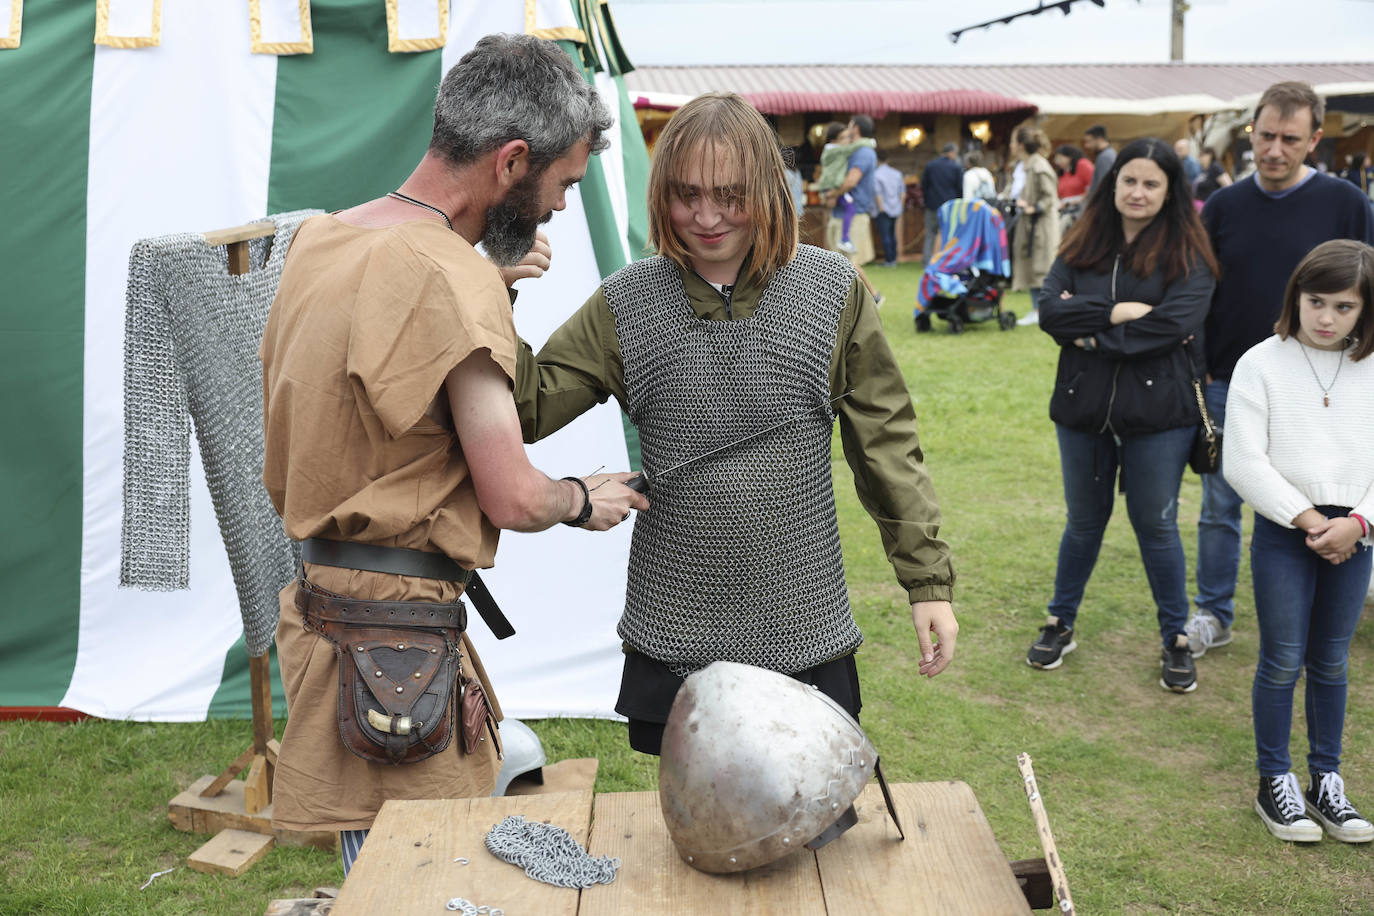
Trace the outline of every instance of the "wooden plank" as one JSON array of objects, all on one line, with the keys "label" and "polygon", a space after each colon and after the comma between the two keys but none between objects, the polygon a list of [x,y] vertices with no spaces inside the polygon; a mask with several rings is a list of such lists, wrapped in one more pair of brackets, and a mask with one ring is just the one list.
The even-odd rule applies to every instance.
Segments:
[{"label": "wooden plank", "polygon": [[271,803],[270,791],[268,782],[266,757],[255,755],[244,783],[245,813],[250,814],[258,814]]},{"label": "wooden plank", "polygon": [[200,794],[215,778],[206,774],[169,802],[169,819],[174,827],[185,832],[213,834],[227,828],[247,830],[275,837],[278,843],[285,846],[310,846],[331,850],[337,848],[338,836],[337,831],[305,832],[274,829],[272,825],[272,809],[270,805],[255,814],[247,814],[245,798],[245,782],[232,780],[218,796],[205,797]]},{"label": "wooden plank", "polygon": [[223,874],[237,877],[266,855],[275,843],[273,837],[249,831],[229,829],[222,831],[188,857],[188,866],[198,872]]},{"label": "wooden plank", "polygon": [[510,782],[506,791],[507,796],[540,794],[546,794],[569,791],[593,790],[599,765],[598,758],[575,758],[561,761],[555,764],[542,767],[543,783],[539,784],[518,778]]},{"label": "wooden plank", "polygon": [[255,755],[254,749],[250,747],[242,753],[232,763],[201,791],[202,796],[208,798],[216,796],[233,780],[235,776],[251,763]]},{"label": "wooden plank", "polygon": [[254,739],[254,748],[257,754],[265,756],[268,743],[274,736],[270,662],[268,653],[264,652],[261,656],[250,657],[250,682]]},{"label": "wooden plank", "polygon": [[[807,914],[825,916],[826,911],[814,856],[805,849],[764,867],[731,875],[713,875],[695,870],[680,858],[668,835],[662,817],[658,794],[653,792],[603,794],[596,798],[590,851],[595,855],[619,856],[623,864],[614,883],[583,890],[580,916],[639,916],[646,913],[668,913],[680,916],[735,914]],[[854,913],[867,911],[852,909],[831,909],[832,913]]]},{"label": "wooden plank", "polygon": [[228,273],[232,275],[242,275],[248,273],[251,268],[249,245],[247,241],[234,241],[227,244],[227,265]]},{"label": "wooden plank", "polygon": [[275,234],[275,224],[270,220],[262,220],[235,227],[203,233],[206,243],[212,247],[271,236]]},{"label": "wooden plank", "polygon": [[[551,886],[528,878],[522,870],[492,856],[485,848],[484,838],[492,826],[512,813],[565,828],[580,844],[586,845],[592,809],[592,792],[586,791],[527,796],[385,802],[336,900],[332,916],[387,913],[396,916],[443,913],[447,900],[461,896],[479,905],[502,908],[506,913],[548,916],[577,916],[579,891]],[[453,861],[466,856],[468,865]]]},{"label": "wooden plank", "polygon": [[857,804],[859,823],[838,839],[816,852],[829,913],[899,914],[906,916],[921,914],[1029,914],[1031,910],[968,784],[961,782],[893,784],[894,801],[907,838],[900,842],[875,782],[866,787]]}]

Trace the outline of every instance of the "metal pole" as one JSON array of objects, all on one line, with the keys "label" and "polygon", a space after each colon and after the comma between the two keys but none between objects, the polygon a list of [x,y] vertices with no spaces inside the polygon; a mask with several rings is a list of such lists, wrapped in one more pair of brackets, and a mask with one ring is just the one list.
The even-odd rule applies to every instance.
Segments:
[{"label": "metal pole", "polygon": [[1189,8],[1185,0],[1171,0],[1171,44],[1170,61],[1182,61],[1184,57],[1184,17]]}]

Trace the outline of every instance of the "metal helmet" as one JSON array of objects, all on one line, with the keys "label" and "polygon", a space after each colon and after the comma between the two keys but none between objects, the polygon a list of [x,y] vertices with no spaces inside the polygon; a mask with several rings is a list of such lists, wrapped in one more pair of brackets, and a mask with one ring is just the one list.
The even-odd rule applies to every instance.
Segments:
[{"label": "metal helmet", "polygon": [[772,862],[816,839],[845,815],[873,774],[877,753],[858,724],[840,705],[819,690],[775,671],[720,660],[689,676],[675,698],[663,734],[659,779],[660,806],[671,838],[685,862],[704,872],[722,873],[741,871]]},{"label": "metal helmet", "polygon": [[542,768],[546,761],[546,756],[539,738],[535,732],[519,719],[507,718],[500,723],[501,746],[503,750],[502,761],[493,796],[502,796],[506,794],[508,786],[515,778],[524,776],[542,784]]}]

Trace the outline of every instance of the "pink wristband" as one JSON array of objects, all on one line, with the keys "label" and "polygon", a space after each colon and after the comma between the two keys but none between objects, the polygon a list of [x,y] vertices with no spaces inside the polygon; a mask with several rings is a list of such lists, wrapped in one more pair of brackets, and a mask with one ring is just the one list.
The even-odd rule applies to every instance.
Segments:
[{"label": "pink wristband", "polygon": [[1350,512],[1347,516],[1357,521],[1361,526],[1363,538],[1368,538],[1370,533],[1369,523],[1367,521],[1364,517],[1354,512]]}]

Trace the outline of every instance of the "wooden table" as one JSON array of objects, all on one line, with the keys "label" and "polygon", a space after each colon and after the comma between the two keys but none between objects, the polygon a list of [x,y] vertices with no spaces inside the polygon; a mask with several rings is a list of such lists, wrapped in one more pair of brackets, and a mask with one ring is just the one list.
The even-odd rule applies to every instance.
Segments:
[{"label": "wooden table", "polygon": [[[856,804],[860,823],[816,853],[804,849],[762,868],[732,875],[711,875],[696,871],[680,859],[666,832],[656,792],[593,794],[587,791],[517,797],[389,802],[384,805],[333,907],[333,916],[360,914],[444,914],[446,901],[459,895],[477,904],[502,908],[507,916],[638,916],[645,913],[692,914],[808,914],[814,916],[845,914],[1027,914],[1032,912],[969,786],[962,782],[893,784],[892,788],[907,840],[899,842],[876,783],[868,785]],[[512,813],[564,827],[595,855],[615,855],[624,863],[614,883],[580,891],[543,885],[485,851],[484,838],[490,827]]]}]

